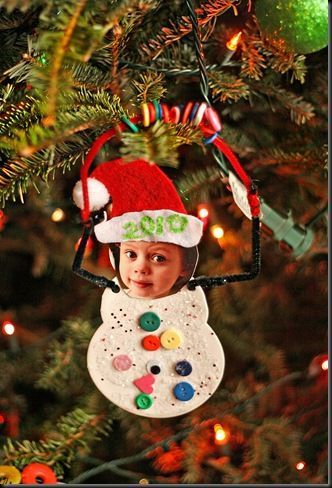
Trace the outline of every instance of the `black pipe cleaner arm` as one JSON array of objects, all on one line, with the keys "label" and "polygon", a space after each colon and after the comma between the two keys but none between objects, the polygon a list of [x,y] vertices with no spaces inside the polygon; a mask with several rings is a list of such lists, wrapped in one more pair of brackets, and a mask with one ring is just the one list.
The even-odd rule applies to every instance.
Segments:
[{"label": "black pipe cleaner arm", "polygon": [[260,222],[259,217],[252,217],[252,263],[250,272],[246,272],[238,274],[228,275],[213,277],[207,277],[203,276],[189,281],[187,285],[189,290],[194,290],[198,286],[205,288],[220,286],[230,283],[255,279],[260,272],[261,266],[260,241]]},{"label": "black pipe cleaner arm", "polygon": [[79,276],[96,285],[100,287],[106,288],[106,287],[110,288],[114,293],[118,293],[120,290],[119,286],[113,281],[106,278],[106,277],[94,275],[94,274],[86,270],[81,267],[84,255],[85,250],[88,240],[92,233],[93,229],[93,224],[89,225],[85,225],[83,233],[74,259],[72,267],[72,271]]}]

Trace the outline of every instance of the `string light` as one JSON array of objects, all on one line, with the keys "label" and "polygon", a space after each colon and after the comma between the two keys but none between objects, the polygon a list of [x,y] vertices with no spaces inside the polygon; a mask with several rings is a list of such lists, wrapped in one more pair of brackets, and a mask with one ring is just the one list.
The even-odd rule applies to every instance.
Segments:
[{"label": "string light", "polygon": [[310,378],[322,376],[327,376],[328,368],[328,355],[326,354],[322,354],[315,356],[310,363],[308,369],[308,374]]},{"label": "string light", "polygon": [[214,427],[214,434],[215,432],[214,440],[216,445],[222,445],[227,443],[229,438],[229,435],[222,426],[221,424],[215,424]]},{"label": "string light", "polygon": [[54,222],[60,222],[64,220],[65,216],[65,215],[64,211],[60,208],[56,208],[53,212],[51,216],[51,220]]},{"label": "string light", "polygon": [[209,211],[207,207],[206,208],[203,204],[198,207],[198,217],[201,219],[206,219],[209,215]]},{"label": "string light", "polygon": [[227,49],[228,49],[231,51],[235,51],[237,48],[239,42],[242,35],[242,31],[239,32],[233,36],[232,37],[226,44]]},{"label": "string light", "polygon": [[203,225],[203,231],[205,231],[209,223],[209,209],[207,205],[203,203],[201,204],[199,204],[197,208],[197,212],[198,218],[202,221]]},{"label": "string light", "polygon": [[2,326],[2,330],[3,334],[10,336],[14,334],[15,332],[15,325],[11,322],[7,320],[3,322]]},{"label": "string light", "polygon": [[321,369],[325,371],[329,370],[328,369],[328,359],[324,360],[321,364]]},{"label": "string light", "polygon": [[295,466],[298,471],[300,471],[304,469],[306,465],[307,464],[303,461],[298,461],[300,462],[297,462]]},{"label": "string light", "polygon": [[217,239],[221,239],[224,235],[224,231],[222,227],[220,225],[216,224],[217,225],[213,225],[210,230],[214,238],[215,237]]}]

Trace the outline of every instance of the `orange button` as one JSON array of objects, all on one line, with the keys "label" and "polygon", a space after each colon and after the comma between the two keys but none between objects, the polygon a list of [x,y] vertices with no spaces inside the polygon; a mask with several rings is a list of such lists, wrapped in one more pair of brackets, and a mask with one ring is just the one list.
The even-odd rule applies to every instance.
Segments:
[{"label": "orange button", "polygon": [[159,349],[160,345],[160,340],[158,336],[151,334],[152,335],[145,336],[142,341],[143,348],[147,350],[152,351]]}]

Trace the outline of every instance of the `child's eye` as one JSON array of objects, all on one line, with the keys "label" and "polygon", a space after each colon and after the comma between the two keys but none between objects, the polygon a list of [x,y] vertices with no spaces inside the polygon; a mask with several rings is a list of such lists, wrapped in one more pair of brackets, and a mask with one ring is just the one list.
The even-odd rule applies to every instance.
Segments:
[{"label": "child's eye", "polygon": [[162,255],[157,254],[153,256],[152,255],[152,260],[155,262],[160,263],[166,261],[166,258]]},{"label": "child's eye", "polygon": [[125,255],[130,259],[133,259],[137,257],[136,253],[133,251],[127,250],[129,251],[125,251]]}]

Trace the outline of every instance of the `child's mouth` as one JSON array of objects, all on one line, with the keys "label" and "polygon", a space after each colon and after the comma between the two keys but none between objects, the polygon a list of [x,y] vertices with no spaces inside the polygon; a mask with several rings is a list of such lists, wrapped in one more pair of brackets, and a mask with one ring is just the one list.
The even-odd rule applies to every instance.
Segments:
[{"label": "child's mouth", "polygon": [[139,281],[131,280],[132,283],[136,286],[140,288],[146,288],[152,285],[153,284],[149,282]]}]

